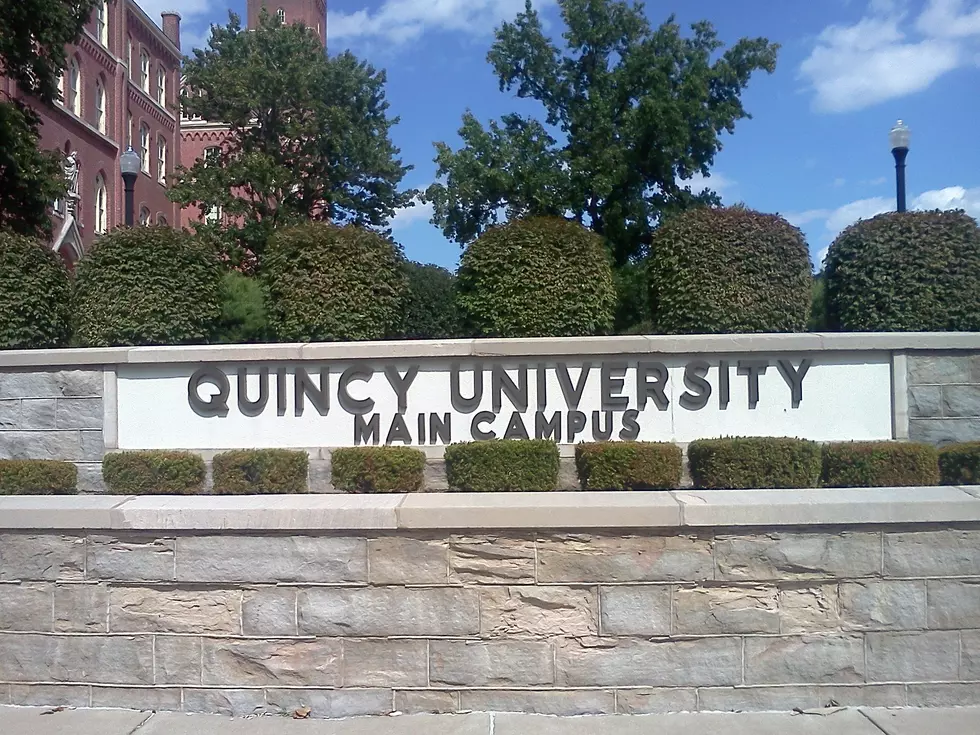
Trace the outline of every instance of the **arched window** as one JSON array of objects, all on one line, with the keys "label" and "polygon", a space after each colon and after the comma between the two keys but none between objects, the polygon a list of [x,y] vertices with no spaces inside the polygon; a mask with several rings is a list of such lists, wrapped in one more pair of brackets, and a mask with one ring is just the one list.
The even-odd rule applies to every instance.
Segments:
[{"label": "arched window", "polygon": [[96,35],[100,43],[104,46],[108,46],[108,4],[107,0],[100,0],[96,9]]},{"label": "arched window", "polygon": [[146,207],[141,207],[139,217],[139,225],[145,226],[150,224],[150,210]]},{"label": "arched window", "polygon": [[76,115],[81,116],[82,107],[81,92],[81,71],[77,59],[72,58],[69,64],[68,85],[67,103],[70,110]]},{"label": "arched window", "polygon": [[127,120],[126,141],[127,148],[132,147],[133,137],[133,117],[131,112],[128,112]]},{"label": "arched window", "polygon": [[140,56],[140,87],[145,93],[149,94],[150,90],[150,59],[149,54],[145,51],[141,51]]},{"label": "arched window", "polygon": [[162,212],[158,212],[156,218],[156,225],[166,226],[168,223],[166,216]]},{"label": "arched window", "polygon": [[156,97],[157,101],[160,106],[165,106],[166,100],[166,68],[162,65],[157,66]]},{"label": "arched window", "polygon": [[[204,148],[204,163],[205,167],[218,165],[220,158],[220,148],[216,146]],[[208,223],[214,223],[220,221],[222,215],[222,211],[220,205],[215,205],[204,211],[204,220]]]},{"label": "arched window", "polygon": [[65,87],[65,81],[64,70],[60,70],[57,80],[57,89],[59,93],[58,99],[56,99],[56,103],[63,105],[67,98]]},{"label": "arched window", "polygon": [[166,184],[167,164],[167,146],[166,139],[162,136],[158,138],[158,143],[157,154],[158,152],[157,162],[158,166],[157,177],[158,182],[162,184]]},{"label": "arched window", "polygon": [[96,177],[95,188],[95,208],[94,231],[97,234],[104,234],[108,228],[108,203],[107,191],[104,177],[100,174]]},{"label": "arched window", "polygon": [[141,170],[148,174],[150,171],[150,151],[149,146],[150,138],[149,127],[145,124],[140,124],[140,144]]},{"label": "arched window", "polygon": [[131,80],[133,77],[133,42],[131,37],[127,37],[127,46],[126,67],[128,76]]},{"label": "arched window", "polygon": [[96,81],[95,96],[96,126],[100,133],[106,134],[106,92],[104,84],[101,78]]},{"label": "arched window", "polygon": [[286,19],[285,13],[284,9],[280,7],[277,11],[277,18],[280,23],[285,23]]}]

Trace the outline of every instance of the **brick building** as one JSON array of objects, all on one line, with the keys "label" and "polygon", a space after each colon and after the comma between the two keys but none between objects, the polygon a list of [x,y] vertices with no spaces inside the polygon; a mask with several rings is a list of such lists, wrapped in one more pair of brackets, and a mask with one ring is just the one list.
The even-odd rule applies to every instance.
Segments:
[{"label": "brick building", "polygon": [[[164,182],[180,161],[180,122],[178,113],[180,69],[179,14],[162,13],[162,31],[133,0],[102,0],[95,8],[77,44],[68,47],[68,62],[61,81],[62,101],[52,107],[33,105],[41,117],[41,148],[62,150],[70,190],[66,199],[52,203],[53,247],[72,265],[100,234],[124,222],[124,193],[118,159],[130,143],[142,158],[142,172],[135,185],[135,216],[139,222],[177,224],[180,209],[167,198]],[[12,98],[23,97],[12,80],[0,77],[0,85]]]}]

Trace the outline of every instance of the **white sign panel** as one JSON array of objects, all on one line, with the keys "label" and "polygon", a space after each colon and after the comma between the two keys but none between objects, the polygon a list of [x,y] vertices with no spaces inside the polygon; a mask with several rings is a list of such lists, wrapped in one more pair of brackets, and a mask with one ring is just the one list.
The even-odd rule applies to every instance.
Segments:
[{"label": "white sign panel", "polygon": [[198,449],[331,447],[383,444],[416,446],[498,438],[546,438],[565,444],[606,439],[683,442],[722,436],[783,436],[825,441],[890,439],[892,430],[890,361],[887,353],[810,354],[792,355],[597,356],[543,360],[536,359],[438,361],[318,362],[119,366],[118,374],[118,433],[120,449]]}]

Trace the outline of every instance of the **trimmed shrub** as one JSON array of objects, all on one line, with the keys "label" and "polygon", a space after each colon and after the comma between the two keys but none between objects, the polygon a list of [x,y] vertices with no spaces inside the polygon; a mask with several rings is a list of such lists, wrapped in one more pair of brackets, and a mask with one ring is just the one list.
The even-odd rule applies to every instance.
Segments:
[{"label": "trimmed shrub", "polygon": [[677,488],[680,483],[682,471],[682,453],[679,446],[668,443],[638,442],[598,442],[577,444],[575,457],[578,474],[583,490],[640,490]]},{"label": "trimmed shrub", "polygon": [[57,348],[67,346],[70,334],[71,284],[67,269],[60,257],[47,245],[38,240],[6,232],[0,232],[0,349]]},{"label": "trimmed shrub", "polygon": [[394,243],[371,231],[353,226],[342,227],[316,222],[277,230],[271,237],[262,261],[261,272],[268,291],[269,325],[280,340],[290,342],[365,340],[381,339],[396,333],[401,323],[403,301],[407,287],[400,250]]},{"label": "trimmed shrub", "polygon": [[805,330],[810,316],[812,271],[808,248],[801,231],[778,215],[766,214],[739,207],[725,208],[700,207],[671,217],[655,230],[648,260],[652,325],[655,333],[676,334],[756,333],[763,332],[800,332]]},{"label": "trimmed shrub", "polygon": [[129,451],[108,454],[103,458],[102,469],[103,478],[110,494],[133,495],[157,494],[176,495],[190,495],[203,493],[206,473],[205,462],[200,456],[189,452],[165,451]]},{"label": "trimmed shrub", "polygon": [[930,486],[939,484],[938,452],[935,447],[925,444],[881,441],[877,442],[855,442],[826,444],[823,449],[823,465],[822,484],[828,487],[891,487],[924,485]]},{"label": "trimmed shrub", "polygon": [[556,490],[558,485],[559,455],[557,444],[546,440],[491,440],[447,445],[444,454],[448,483],[451,489],[466,492],[499,492],[512,491],[543,492]]},{"label": "trimmed shrub", "polygon": [[961,211],[885,213],[857,223],[844,230],[830,246],[826,261],[828,323],[831,329],[850,331],[980,331],[980,231],[975,220]]},{"label": "trimmed shrub", "polygon": [[467,247],[461,258],[457,286],[457,300],[469,329],[479,337],[551,337],[602,334],[611,330],[616,304],[616,294],[608,255],[603,239],[579,224],[559,218],[536,217],[516,220],[490,229]]},{"label": "trimmed shrub", "polygon": [[264,295],[259,281],[235,271],[229,271],[223,275],[221,283],[221,315],[215,329],[215,342],[225,344],[249,344],[269,342],[270,332]]},{"label": "trimmed shrub", "polygon": [[309,460],[306,452],[276,449],[239,450],[222,453],[214,456],[213,465],[214,494],[281,494],[304,493],[308,491],[307,477]]},{"label": "trimmed shrub", "polygon": [[940,482],[944,485],[980,485],[980,442],[969,442],[949,445],[939,450],[939,464]]},{"label": "trimmed shrub", "polygon": [[77,493],[77,467],[69,462],[46,460],[0,460],[0,495],[64,495]]},{"label": "trimmed shrub", "polygon": [[185,232],[180,232],[166,226],[146,226],[119,229],[102,236],[79,263],[75,287],[73,313],[73,342],[79,346],[100,347],[123,345],[168,345],[206,343],[211,336],[221,312],[220,301],[221,265],[214,250]]},{"label": "trimmed shrub", "polygon": [[450,339],[459,337],[463,334],[462,322],[456,302],[455,287],[457,278],[447,270],[436,265],[407,262],[402,266],[407,278],[408,289],[405,300],[402,328],[402,336],[408,339]]},{"label": "trimmed shrub", "polygon": [[691,443],[688,448],[688,459],[692,478],[696,488],[766,489],[771,488],[812,488],[818,485],[821,469],[821,454],[819,445],[812,441],[790,438],[748,437],[702,440]]},{"label": "trimmed shrub", "polygon": [[417,492],[422,489],[426,457],[422,451],[406,447],[359,447],[334,449],[331,456],[332,481],[335,488],[346,492],[367,493]]}]

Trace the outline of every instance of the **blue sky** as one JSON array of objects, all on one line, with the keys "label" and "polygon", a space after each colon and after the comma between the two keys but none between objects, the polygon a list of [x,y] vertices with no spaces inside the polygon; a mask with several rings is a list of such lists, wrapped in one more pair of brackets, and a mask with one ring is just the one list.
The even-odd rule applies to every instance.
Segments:
[{"label": "blue sky", "polygon": [[[811,3],[764,0],[676,0],[646,2],[646,13],[656,25],[673,12],[684,25],[707,18],[728,45],[745,36],[764,36],[782,45],[775,74],[755,76],[742,98],[753,119],[741,121],[724,143],[707,182],[728,203],[742,202],[755,209],[782,214],[804,230],[817,264],[834,236],[851,222],[894,208],[894,164],[888,148],[888,131],[900,117],[913,131],[907,171],[910,208],[963,208],[980,219],[980,0],[823,0]],[[445,141],[457,148],[461,114],[469,107],[483,122],[515,109],[515,99],[500,91],[485,58],[496,26],[520,12],[525,0],[328,0],[328,45],[331,53],[348,49],[387,71],[391,111],[402,118],[392,133],[405,161],[416,167],[405,180],[408,187],[425,188],[434,178],[433,141]],[[428,222],[431,213],[421,206],[400,213],[394,223],[395,234],[410,258],[454,268],[461,250]],[[156,19],[165,4],[182,12],[185,53],[206,37],[208,25],[227,21],[228,0],[146,0],[142,6]],[[556,34],[562,29],[554,0],[533,0]],[[234,0],[229,7],[244,16],[244,0]]]}]

